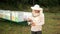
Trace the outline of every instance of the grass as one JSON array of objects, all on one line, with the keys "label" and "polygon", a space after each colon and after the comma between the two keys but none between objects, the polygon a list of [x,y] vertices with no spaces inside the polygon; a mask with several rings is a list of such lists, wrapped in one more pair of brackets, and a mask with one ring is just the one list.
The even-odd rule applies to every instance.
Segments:
[{"label": "grass", "polygon": [[60,16],[57,12],[57,14],[50,13],[46,13],[45,16],[45,25],[43,27],[43,34],[60,34],[60,30],[59,32],[60,28],[60,17],[58,20],[58,16],[59,18]]},{"label": "grass", "polygon": [[[45,13],[45,25],[43,25],[43,34],[60,34],[60,14],[58,13],[54,14],[56,13]],[[2,22],[0,18],[0,34],[30,34],[30,26],[22,26],[19,24],[9,22],[3,21]]]}]

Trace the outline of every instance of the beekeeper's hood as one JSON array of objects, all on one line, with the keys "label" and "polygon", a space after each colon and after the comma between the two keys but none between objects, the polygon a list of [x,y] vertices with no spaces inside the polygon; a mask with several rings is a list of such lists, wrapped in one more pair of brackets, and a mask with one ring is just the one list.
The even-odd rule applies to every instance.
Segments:
[{"label": "beekeeper's hood", "polygon": [[42,8],[37,4],[31,7],[32,10],[40,10],[40,14],[43,14],[43,8]]}]

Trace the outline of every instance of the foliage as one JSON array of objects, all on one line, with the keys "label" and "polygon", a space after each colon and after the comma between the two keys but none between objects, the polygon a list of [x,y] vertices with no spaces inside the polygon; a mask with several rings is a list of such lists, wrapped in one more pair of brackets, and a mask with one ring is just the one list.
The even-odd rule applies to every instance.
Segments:
[{"label": "foliage", "polygon": [[[52,12],[53,9],[53,12],[55,12],[56,13],[56,11],[59,12],[60,11],[60,8],[59,7],[60,7],[60,0],[2,0],[0,1],[0,9],[4,9],[4,10],[28,10],[29,11],[28,9],[31,9],[29,7],[35,5],[35,4],[39,4],[41,7],[44,8],[44,7],[47,8],[47,9],[44,9],[44,10],[47,10],[48,8],[49,12]],[[54,8],[54,7],[56,7]],[[55,11],[55,10],[57,10]],[[57,6],[58,6],[58,7]],[[56,8],[56,9],[55,9]]]}]

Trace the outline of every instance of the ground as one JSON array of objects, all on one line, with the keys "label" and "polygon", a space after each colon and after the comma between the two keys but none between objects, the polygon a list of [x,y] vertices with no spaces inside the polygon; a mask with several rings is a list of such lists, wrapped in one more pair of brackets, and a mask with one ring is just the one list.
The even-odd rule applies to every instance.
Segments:
[{"label": "ground", "polygon": [[[45,15],[45,25],[44,23],[42,33],[45,34],[60,34],[60,14],[58,13],[44,13]],[[23,26],[19,24],[9,22],[1,21],[1,18],[0,21],[0,34],[30,34],[30,26],[24,26],[23,24]]]}]

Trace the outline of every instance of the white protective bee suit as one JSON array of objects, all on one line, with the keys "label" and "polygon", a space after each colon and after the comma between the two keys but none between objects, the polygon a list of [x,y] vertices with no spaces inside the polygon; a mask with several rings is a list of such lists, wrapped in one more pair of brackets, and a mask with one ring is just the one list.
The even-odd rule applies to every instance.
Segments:
[{"label": "white protective bee suit", "polygon": [[[35,17],[32,15],[28,17],[31,18],[33,22],[35,22],[36,25],[35,26],[31,26],[31,31],[42,31],[42,25],[44,25],[44,17],[43,10],[44,9],[40,8],[40,15],[36,17]],[[28,25],[32,23],[28,22]],[[32,8],[34,7],[30,7]],[[37,11],[37,8],[36,9]],[[33,10],[34,10],[35,9],[33,9]]]},{"label": "white protective bee suit", "polygon": [[[31,26],[31,31],[35,31],[34,32],[38,31],[42,31],[42,25],[44,25],[44,18],[43,9],[41,8],[39,9],[40,11],[40,15],[36,17],[33,16],[32,13],[30,13],[26,16],[28,16],[28,18],[32,19],[32,20],[35,24],[35,26]],[[35,9],[36,8],[37,11],[38,9],[39,7],[35,5],[34,7],[36,7],[34,8],[32,6],[31,8],[32,10],[36,10]],[[32,24],[30,23],[32,22],[28,22],[28,25]],[[30,16],[29,17],[29,15],[30,15]]]}]

